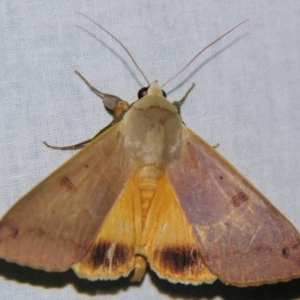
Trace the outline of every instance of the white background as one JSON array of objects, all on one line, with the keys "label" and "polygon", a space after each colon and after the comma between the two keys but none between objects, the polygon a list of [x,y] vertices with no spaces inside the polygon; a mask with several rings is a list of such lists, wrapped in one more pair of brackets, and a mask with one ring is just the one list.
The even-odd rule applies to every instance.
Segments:
[{"label": "white background", "polygon": [[[188,0],[114,1],[95,0],[89,1],[43,1],[1,0],[0,5],[0,207],[1,216],[21,196],[74,153],[50,150],[42,145],[43,140],[55,145],[67,145],[79,142],[91,137],[110,122],[111,118],[104,109],[101,99],[97,98],[73,72],[76,68],[93,84],[102,91],[115,94],[131,102],[136,100],[136,93],[145,82],[123,50],[107,35],[74,11],[83,12],[106,27],[126,45],[151,81],[158,79],[162,84],[204,46],[235,25],[246,19],[250,20],[208,50],[184,73],[165,88],[170,100],[179,99],[194,81],[196,86],[182,108],[182,115],[186,124],[213,145],[220,143],[218,150],[230,161],[274,203],[300,231],[300,138],[300,2],[291,0],[197,1]],[[130,285],[126,280],[115,282],[90,282],[78,279],[72,272],[51,274],[20,267],[0,260],[0,289],[1,299],[93,299],[98,295],[103,299],[300,299],[299,280],[267,286],[242,289],[223,285],[218,281],[212,285],[195,287],[170,284],[149,272],[141,285]]]}]

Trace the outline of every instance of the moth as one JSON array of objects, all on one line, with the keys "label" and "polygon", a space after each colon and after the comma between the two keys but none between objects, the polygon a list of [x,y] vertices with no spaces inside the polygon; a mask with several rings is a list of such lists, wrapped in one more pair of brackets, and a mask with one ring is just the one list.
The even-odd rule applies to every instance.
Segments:
[{"label": "moth", "polygon": [[[139,91],[138,100],[130,105],[116,96],[103,93],[90,85],[82,75],[77,73],[91,89],[103,98],[105,106],[113,112],[113,121],[91,140],[70,147],[49,147],[61,149],[84,148],[20,199],[6,214],[0,222],[0,257],[8,261],[47,271],[64,271],[72,268],[79,277],[95,280],[112,280],[127,276],[133,281],[141,281],[148,266],[160,277],[174,283],[192,284],[211,283],[217,279],[224,283],[243,287],[289,280],[300,276],[300,235],[290,222],[215,149],[183,124],[180,114],[180,108],[193,86],[188,91],[179,101],[169,102],[157,80],[150,84],[147,78],[148,86]],[[236,28],[239,24],[214,41],[198,53],[192,61],[209,46]],[[121,42],[114,38],[127,51]]]}]

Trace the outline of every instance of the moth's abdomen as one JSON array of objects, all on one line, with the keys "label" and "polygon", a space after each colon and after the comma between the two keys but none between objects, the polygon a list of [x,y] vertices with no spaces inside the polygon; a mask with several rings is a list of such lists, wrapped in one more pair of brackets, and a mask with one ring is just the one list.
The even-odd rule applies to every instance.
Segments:
[{"label": "moth's abdomen", "polygon": [[153,165],[149,165],[143,167],[137,172],[136,177],[137,186],[139,190],[140,196],[139,198],[141,202],[141,226],[143,230],[149,210],[151,206],[159,181],[163,174],[164,171]]}]

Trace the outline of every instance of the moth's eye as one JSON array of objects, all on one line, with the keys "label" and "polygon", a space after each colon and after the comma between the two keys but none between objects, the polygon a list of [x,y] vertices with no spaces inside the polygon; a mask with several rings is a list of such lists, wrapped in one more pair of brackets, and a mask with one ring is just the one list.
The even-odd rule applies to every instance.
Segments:
[{"label": "moth's eye", "polygon": [[148,87],[144,87],[140,89],[138,93],[138,98],[140,99],[147,95],[148,89]]},{"label": "moth's eye", "polygon": [[164,90],[162,90],[164,98],[165,97],[166,99],[166,94]]}]

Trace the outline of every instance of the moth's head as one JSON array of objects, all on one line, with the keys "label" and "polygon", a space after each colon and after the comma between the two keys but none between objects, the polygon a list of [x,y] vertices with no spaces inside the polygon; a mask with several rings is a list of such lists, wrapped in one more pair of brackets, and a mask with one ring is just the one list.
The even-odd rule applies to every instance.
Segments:
[{"label": "moth's head", "polygon": [[140,99],[146,96],[147,95],[157,96],[161,96],[165,98],[166,98],[166,93],[162,89],[158,83],[157,79],[156,81],[155,81],[146,87],[141,88],[138,93],[138,98]]}]

